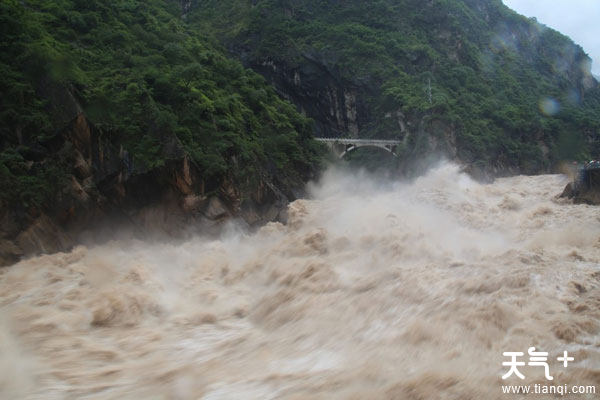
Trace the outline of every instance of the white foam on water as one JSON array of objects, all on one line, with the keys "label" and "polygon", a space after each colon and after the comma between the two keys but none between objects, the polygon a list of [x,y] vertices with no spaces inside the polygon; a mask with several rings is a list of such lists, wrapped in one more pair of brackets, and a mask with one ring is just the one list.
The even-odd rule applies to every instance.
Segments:
[{"label": "white foam on water", "polygon": [[[321,399],[374,398],[507,399],[501,392],[502,351],[525,351],[533,345],[555,357],[568,349],[576,359],[567,369],[553,365],[557,384],[599,385],[600,367],[600,221],[597,207],[570,204],[553,198],[567,182],[563,175],[519,176],[481,185],[460,172],[458,166],[444,162],[413,182],[381,182],[368,175],[332,170],[309,188],[311,198],[290,203],[288,224],[270,223],[252,235],[234,227],[217,240],[197,238],[181,243],[118,242],[25,260],[0,272],[0,398],[181,399]],[[540,378],[535,368],[522,371],[532,380]]]}]

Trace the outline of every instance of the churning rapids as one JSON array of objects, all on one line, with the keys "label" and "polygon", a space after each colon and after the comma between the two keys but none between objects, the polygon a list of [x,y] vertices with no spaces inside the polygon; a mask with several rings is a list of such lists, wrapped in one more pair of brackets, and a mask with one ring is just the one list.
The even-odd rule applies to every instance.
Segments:
[{"label": "churning rapids", "polygon": [[[502,393],[503,351],[526,351],[531,346],[548,353],[553,384],[600,385],[600,209],[554,199],[568,179],[559,175],[504,178],[492,184],[477,184],[451,164],[443,164],[412,183],[385,184],[331,170],[311,191],[311,200],[297,200],[289,206],[289,224],[270,223],[251,235],[232,228],[219,240],[198,238],[181,243],[114,242],[95,247],[76,247],[72,252],[36,257],[0,271],[0,397],[4,399],[416,399],[507,399]],[[520,367],[527,380],[510,377],[512,384],[546,383],[543,367]],[[566,350],[576,359],[567,368],[554,360]]]}]

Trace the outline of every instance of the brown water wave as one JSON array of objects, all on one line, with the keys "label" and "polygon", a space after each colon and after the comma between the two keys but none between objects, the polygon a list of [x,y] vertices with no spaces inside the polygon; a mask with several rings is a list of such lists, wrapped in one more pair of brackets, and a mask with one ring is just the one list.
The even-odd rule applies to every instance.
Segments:
[{"label": "brown water wave", "polygon": [[[182,243],[115,242],[92,248],[78,247],[69,253],[40,256],[0,270],[0,397],[38,399],[433,399],[504,399],[501,384],[546,383],[542,367],[522,367],[527,380],[503,380],[502,351],[526,351],[531,346],[550,353],[549,362],[555,384],[595,385],[600,392],[600,209],[553,199],[567,179],[557,175],[506,178],[487,185],[475,183],[451,164],[444,164],[411,183],[381,184],[367,176],[331,171],[311,188],[312,200],[298,200],[289,206],[289,224],[272,223],[249,235],[232,226],[218,241],[199,238]],[[554,359],[566,350],[576,359],[566,369]]]}]

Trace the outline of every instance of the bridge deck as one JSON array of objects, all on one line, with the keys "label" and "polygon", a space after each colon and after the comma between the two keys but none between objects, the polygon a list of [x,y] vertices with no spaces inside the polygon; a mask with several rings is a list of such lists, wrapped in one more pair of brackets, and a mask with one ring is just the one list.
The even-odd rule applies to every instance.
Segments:
[{"label": "bridge deck", "polygon": [[341,138],[328,138],[316,137],[315,140],[322,142],[328,142],[344,144],[348,144],[381,145],[396,145],[402,142],[399,140],[373,139],[363,139]]}]

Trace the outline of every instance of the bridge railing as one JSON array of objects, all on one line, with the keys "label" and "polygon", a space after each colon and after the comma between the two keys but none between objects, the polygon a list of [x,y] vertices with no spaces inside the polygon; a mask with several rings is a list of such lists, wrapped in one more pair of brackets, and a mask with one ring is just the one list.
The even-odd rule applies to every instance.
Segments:
[{"label": "bridge railing", "polygon": [[371,144],[390,145],[399,144],[402,142],[399,140],[373,139],[363,139],[341,138],[328,138],[316,137],[315,140],[322,142],[331,142],[335,143],[335,142],[343,144]]}]

